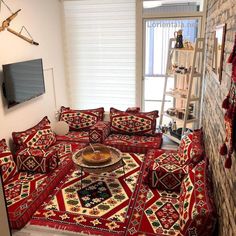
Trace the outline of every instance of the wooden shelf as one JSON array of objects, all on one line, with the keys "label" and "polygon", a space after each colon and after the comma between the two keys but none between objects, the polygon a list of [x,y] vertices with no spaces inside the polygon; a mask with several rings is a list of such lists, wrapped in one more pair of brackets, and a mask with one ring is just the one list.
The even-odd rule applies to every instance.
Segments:
[{"label": "wooden shelf", "polygon": [[183,52],[192,52],[193,54],[194,50],[194,49],[180,48],[170,48],[174,51]]},{"label": "wooden shelf", "polygon": [[[171,70],[168,74],[168,76],[172,77],[177,76],[182,76],[183,77],[190,76],[191,73],[187,72],[189,73],[185,73],[183,74],[174,72],[174,74]],[[202,76],[201,73],[195,73],[194,72],[193,77],[201,77]]]},{"label": "wooden shelf", "polygon": [[[204,64],[203,62],[204,54],[203,56],[204,48],[204,38],[198,38],[196,39],[194,48],[189,49],[187,48],[173,48],[176,41],[176,38],[171,38],[169,41],[165,80],[163,96],[160,115],[160,125],[162,125],[164,116],[181,123],[184,131],[188,124],[193,126],[192,128],[197,127],[199,123],[199,112],[201,109],[202,83],[203,69]],[[175,116],[171,116],[166,113],[165,104],[168,99],[166,99],[166,95],[167,96],[173,97],[173,108],[182,107],[181,114],[178,116],[184,118],[180,119]],[[169,78],[173,81],[172,90],[167,91],[168,86],[167,86]],[[195,106],[193,112],[189,114],[188,110],[191,103]],[[167,136],[171,139],[180,142],[176,138],[169,134]],[[187,117],[192,117],[192,113],[194,117],[186,120]],[[184,69],[180,71],[179,67],[183,67]]]},{"label": "wooden shelf", "polygon": [[[174,97],[174,98],[178,99],[187,100],[187,95],[176,92],[172,92],[171,91],[164,93],[168,96]],[[190,99],[191,103],[193,101],[199,101],[199,98],[194,96],[193,95]]]},{"label": "wooden shelf", "polygon": [[[184,122],[184,119],[179,119],[179,118],[175,116],[172,116],[168,115],[166,112],[162,115],[166,115],[165,116],[178,121],[183,122]],[[188,123],[192,123],[198,121],[198,119],[196,118],[191,118],[193,119],[189,119],[185,122]]]}]

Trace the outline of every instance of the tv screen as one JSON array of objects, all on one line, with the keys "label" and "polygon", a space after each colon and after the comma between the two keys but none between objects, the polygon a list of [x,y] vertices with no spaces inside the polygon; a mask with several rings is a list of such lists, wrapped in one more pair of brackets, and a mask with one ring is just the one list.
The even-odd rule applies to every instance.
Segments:
[{"label": "tv screen", "polygon": [[29,100],[45,93],[45,86],[44,81],[43,68],[42,59],[36,59],[34,60],[3,65],[3,74],[4,78],[3,82],[4,90],[4,94],[8,102],[8,108],[13,106]]}]

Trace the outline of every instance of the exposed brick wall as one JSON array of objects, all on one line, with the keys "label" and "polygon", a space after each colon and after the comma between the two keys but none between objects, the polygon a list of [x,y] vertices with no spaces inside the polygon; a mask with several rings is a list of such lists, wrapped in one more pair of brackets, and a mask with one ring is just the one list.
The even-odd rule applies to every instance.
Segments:
[{"label": "exposed brick wall", "polygon": [[236,0],[208,0],[207,13],[206,38],[206,61],[207,67],[210,68],[212,64],[212,57],[213,39],[214,31],[216,26],[225,23],[227,24],[226,42],[225,49],[223,71],[222,83],[220,84],[211,72],[207,69],[205,73],[204,91],[203,94],[204,98],[203,105],[202,124],[204,128],[206,151],[210,161],[210,166],[213,178],[215,200],[219,216],[219,236],[236,236],[236,158],[234,155],[232,168],[228,170],[224,168],[224,159],[219,154],[219,148],[225,137],[225,131],[223,117],[224,119],[224,112],[221,106],[223,100],[227,94],[230,86],[231,66],[232,65],[225,63],[233,47],[234,40],[234,36],[236,32]]}]

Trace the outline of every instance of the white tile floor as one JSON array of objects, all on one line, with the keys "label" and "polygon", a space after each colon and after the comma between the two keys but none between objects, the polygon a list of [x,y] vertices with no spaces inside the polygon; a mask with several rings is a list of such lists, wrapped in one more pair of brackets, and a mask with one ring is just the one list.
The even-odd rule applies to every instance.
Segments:
[{"label": "white tile floor", "polygon": [[[74,235],[81,236],[85,236],[85,234],[74,233],[66,232],[62,232],[64,231],[59,232],[58,230],[48,229],[38,229],[37,227],[31,226],[25,226],[22,230],[13,232],[12,236],[69,236]],[[177,149],[178,145],[167,138],[165,137],[163,137],[163,143],[162,148],[165,149]]]}]

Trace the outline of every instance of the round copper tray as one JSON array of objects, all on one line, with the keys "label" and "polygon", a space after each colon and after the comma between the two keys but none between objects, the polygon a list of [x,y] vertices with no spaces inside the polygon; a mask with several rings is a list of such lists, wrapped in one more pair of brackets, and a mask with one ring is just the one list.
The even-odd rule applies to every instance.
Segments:
[{"label": "round copper tray", "polygon": [[101,169],[110,167],[117,164],[118,163],[122,160],[122,153],[117,149],[109,146],[105,146],[110,150],[110,156],[111,156],[110,160],[109,160],[105,162],[96,164],[92,163],[92,164],[85,161],[84,162],[83,155],[83,151],[86,149],[82,149],[77,152],[72,156],[73,162],[77,165],[82,168],[93,169]]}]

